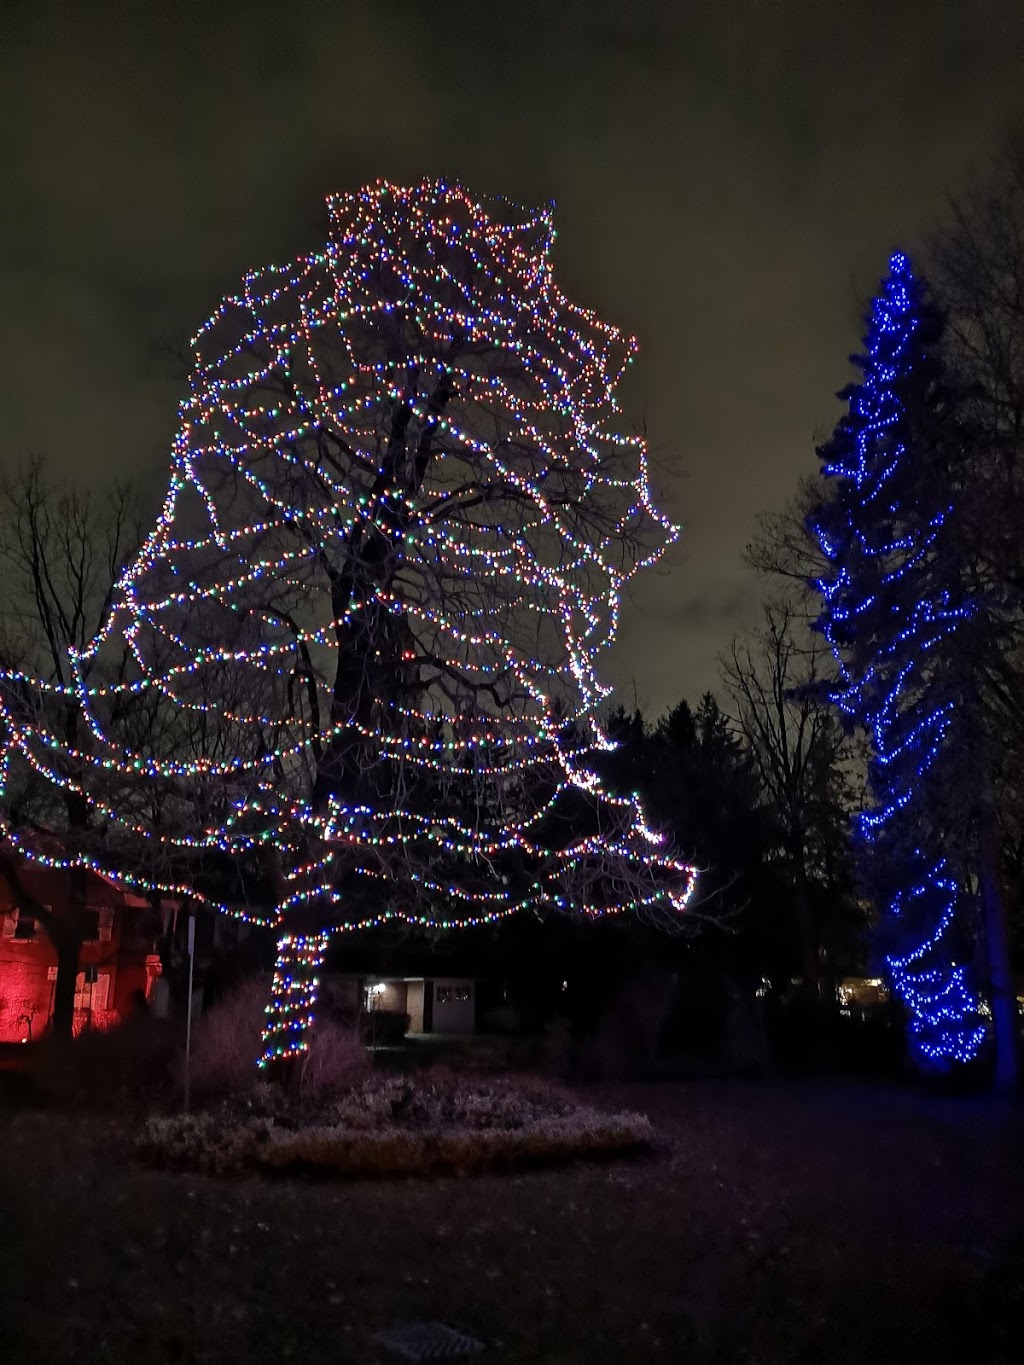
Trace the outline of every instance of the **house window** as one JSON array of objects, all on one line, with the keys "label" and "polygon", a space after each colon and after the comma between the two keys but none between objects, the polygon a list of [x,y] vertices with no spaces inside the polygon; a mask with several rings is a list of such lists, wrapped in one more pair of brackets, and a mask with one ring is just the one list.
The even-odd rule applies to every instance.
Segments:
[{"label": "house window", "polygon": [[98,911],[91,911],[87,910],[83,912],[83,922],[85,926],[83,933],[83,941],[87,942],[98,941],[100,936],[100,915]]},{"label": "house window", "polygon": [[75,1011],[96,1012],[106,1010],[110,981],[110,973],[98,973],[95,967],[88,967],[77,975],[74,1007]]},{"label": "house window", "polygon": [[437,1003],[442,1004],[468,1002],[471,998],[471,988],[467,986],[452,987],[440,985],[436,987],[435,996]]},{"label": "house window", "polygon": [[37,923],[36,918],[22,911],[18,911],[13,938],[23,940],[30,940],[35,938],[37,933]]}]

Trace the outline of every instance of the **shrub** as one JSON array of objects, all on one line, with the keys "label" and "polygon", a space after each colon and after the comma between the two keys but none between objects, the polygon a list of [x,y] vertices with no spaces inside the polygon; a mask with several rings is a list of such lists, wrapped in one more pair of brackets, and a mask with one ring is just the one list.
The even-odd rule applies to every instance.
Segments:
[{"label": "shrub", "polygon": [[[199,1019],[192,1033],[191,1091],[200,1103],[250,1092],[257,1083],[256,1060],[259,1050],[270,986],[267,977],[243,981]],[[364,1079],[372,1063],[355,1030],[331,1019],[318,1020],[311,1032],[309,1051],[301,1058],[297,1090],[304,1102]]]},{"label": "shrub", "polygon": [[482,1034],[508,1034],[515,1035],[521,1032],[523,1027],[522,1012],[517,1005],[504,1003],[485,1009],[478,1006],[478,1028]]},{"label": "shrub", "polygon": [[143,1016],[133,1016],[111,1029],[83,1031],[70,1040],[47,1036],[26,1048],[28,1094],[45,1103],[78,1107],[120,1108],[164,1098],[171,1088],[177,1037],[174,1031],[159,1021]]},{"label": "shrub", "polygon": [[[194,1023],[191,1046],[190,1079],[191,1092],[201,1101],[233,1093],[252,1085],[271,981],[264,977],[245,980],[236,985]],[[180,1080],[184,1080],[184,1058],[181,1059]]]},{"label": "shrub", "polygon": [[253,1091],[244,1107],[222,1107],[219,1112],[149,1120],[140,1137],[137,1151],[146,1158],[168,1164],[214,1171],[315,1167],[346,1174],[408,1174],[441,1170],[471,1171],[493,1166],[627,1150],[648,1145],[654,1136],[648,1118],[634,1114],[604,1114],[576,1103],[566,1092],[541,1082],[470,1082],[448,1074],[432,1074],[420,1078],[376,1077],[323,1104],[310,1124],[303,1126],[282,1105],[282,1092],[270,1086]]},{"label": "shrub", "polygon": [[569,1078],[573,1070],[574,1048],[571,1021],[563,1016],[557,1016],[546,1025],[543,1044],[543,1067],[548,1075],[564,1079]]},{"label": "shrub", "polygon": [[546,1117],[569,1115],[579,1110],[579,1105],[566,1091],[538,1082],[472,1081],[452,1073],[437,1070],[415,1078],[406,1076],[376,1077],[339,1096],[322,1109],[318,1117],[323,1124],[358,1130],[381,1129],[396,1126],[415,1130],[464,1129],[518,1129]]},{"label": "shrub", "polygon": [[593,1080],[624,1080],[649,1076],[657,1065],[661,1040],[671,1013],[675,983],[669,975],[653,972],[627,979],[611,999],[601,1017],[596,1033],[584,1043],[580,1050],[580,1067],[584,1077]]},{"label": "shrub", "polygon": [[362,989],[355,983],[328,975],[322,977],[317,1004],[318,1018],[330,1020],[356,1029],[362,1010]]},{"label": "shrub", "polygon": [[300,1094],[304,1102],[316,1101],[322,1097],[365,1080],[372,1069],[372,1060],[356,1028],[329,1019],[316,1022],[314,1026],[308,1051],[301,1062]]},{"label": "shrub", "polygon": [[410,1014],[395,1010],[378,1009],[362,1014],[360,1021],[360,1033],[366,1041],[375,1045],[386,1045],[399,1043],[405,1037],[410,1025]]},{"label": "shrub", "polygon": [[375,1055],[375,1066],[406,1071],[441,1067],[454,1072],[507,1075],[511,1073],[535,1072],[541,1064],[540,1040],[529,1037],[487,1037],[475,1034],[442,1036],[426,1034],[409,1046],[389,1052],[383,1052]]},{"label": "shrub", "polygon": [[260,1163],[275,1169],[311,1166],[349,1174],[405,1175],[450,1170],[470,1172],[492,1167],[626,1151],[650,1144],[654,1133],[646,1116],[630,1114],[605,1115],[592,1110],[581,1110],[567,1117],[542,1119],[520,1129],[470,1129],[423,1133],[399,1129],[357,1135],[343,1128],[310,1128],[271,1137],[259,1152]]},{"label": "shrub", "polygon": [[269,1118],[255,1118],[242,1122],[227,1123],[210,1114],[151,1117],[147,1122],[138,1145],[139,1154],[150,1157],[159,1154],[161,1161],[172,1166],[219,1172],[239,1169],[254,1162],[261,1147],[268,1142],[274,1127],[274,1120]]}]

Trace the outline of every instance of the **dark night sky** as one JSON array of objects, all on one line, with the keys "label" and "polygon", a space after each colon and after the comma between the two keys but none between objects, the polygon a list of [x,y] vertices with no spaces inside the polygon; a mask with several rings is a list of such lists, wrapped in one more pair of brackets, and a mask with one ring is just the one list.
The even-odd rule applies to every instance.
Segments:
[{"label": "dark night sky", "polygon": [[521,202],[558,201],[557,275],[569,294],[638,334],[642,351],[623,391],[629,422],[646,424],[662,502],[684,526],[684,542],[637,587],[608,675],[657,711],[716,682],[715,655],[756,607],[760,587],[740,561],[757,511],[780,503],[814,462],[813,437],[832,423],[862,310],[894,244],[912,247],[941,215],[944,200],[1024,122],[1024,5],[991,0],[690,4],[547,0],[391,0],[313,5],[297,0],[141,4],[0,0],[0,372],[3,376],[3,462],[37,450],[80,478],[132,471],[159,485],[182,388],[164,349],[181,346],[247,267],[285,259],[323,239],[323,195],[377,178],[456,177],[477,194],[502,193]]}]

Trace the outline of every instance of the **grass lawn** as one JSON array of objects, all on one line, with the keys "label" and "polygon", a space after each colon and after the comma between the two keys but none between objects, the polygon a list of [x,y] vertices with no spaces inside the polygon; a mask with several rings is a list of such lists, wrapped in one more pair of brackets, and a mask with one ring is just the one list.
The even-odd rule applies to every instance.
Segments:
[{"label": "grass lawn", "polygon": [[376,1331],[418,1319],[451,1321],[494,1344],[474,1361],[487,1362],[858,1362],[1016,1362],[1024,1351],[1024,1112],[981,1099],[943,1099],[853,1083],[701,1083],[588,1089],[586,1100],[649,1113],[664,1141],[651,1157],[514,1174],[378,1182],[319,1179],[216,1178],[133,1167],[105,1140],[102,1120],[0,1109],[0,1363],[162,1365],[166,1362],[385,1362],[398,1360],[371,1339]]}]

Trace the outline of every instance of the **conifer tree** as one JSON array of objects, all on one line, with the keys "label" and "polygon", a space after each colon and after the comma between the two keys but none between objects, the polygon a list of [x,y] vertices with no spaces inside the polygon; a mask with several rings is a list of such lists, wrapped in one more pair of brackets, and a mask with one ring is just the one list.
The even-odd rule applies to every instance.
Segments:
[{"label": "conifer tree", "polygon": [[908,1012],[910,1045],[920,1064],[942,1068],[973,1059],[987,1035],[971,968],[976,915],[964,878],[969,861],[970,789],[980,778],[970,770],[972,723],[969,670],[964,656],[979,607],[965,590],[956,543],[954,508],[959,434],[955,404],[944,375],[941,352],[942,320],[904,254],[896,253],[870,313],[864,354],[853,359],[862,377],[840,395],[849,406],[828,443],[819,450],[827,493],[811,524],[830,567],[817,582],[823,605],[818,623],[839,662],[839,677],[831,697],[851,725],[863,727],[869,739],[869,803],[857,819],[860,880],[881,914],[879,937],[889,981]]}]

